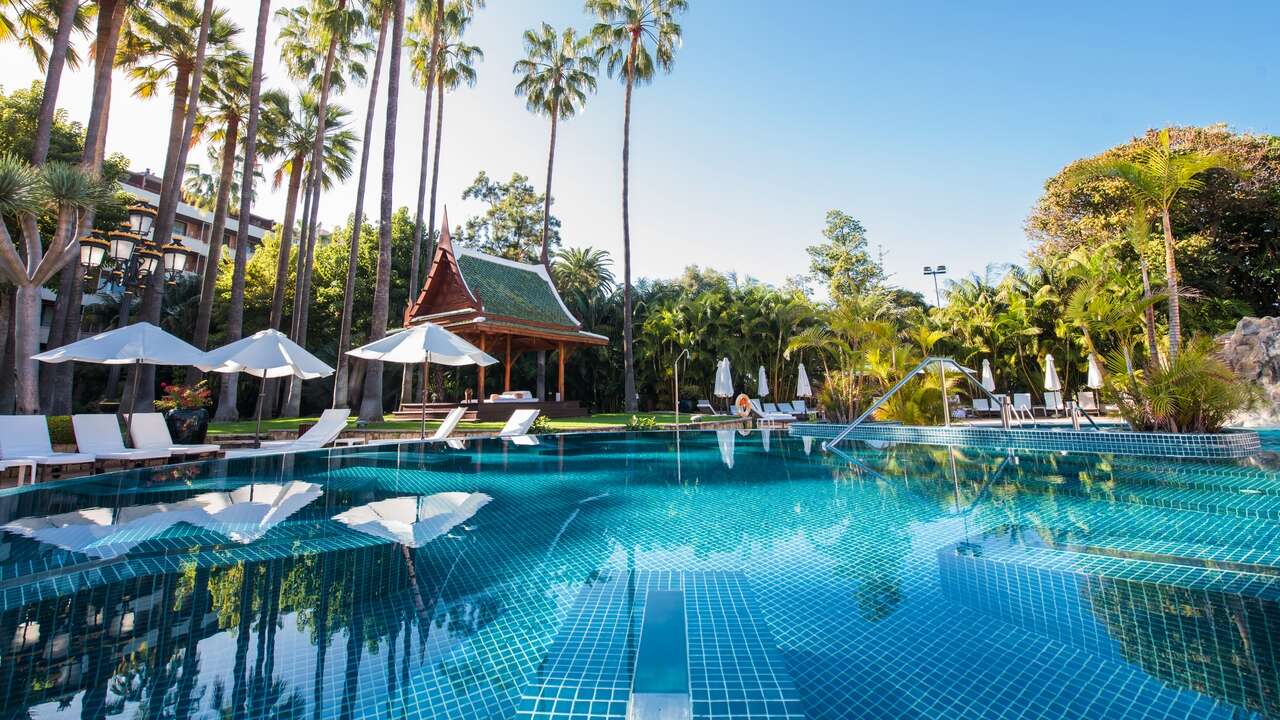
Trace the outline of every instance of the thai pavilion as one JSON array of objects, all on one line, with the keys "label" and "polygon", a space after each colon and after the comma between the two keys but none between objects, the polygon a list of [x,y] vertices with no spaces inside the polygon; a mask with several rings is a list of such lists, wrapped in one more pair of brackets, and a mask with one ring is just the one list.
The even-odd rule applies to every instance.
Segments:
[{"label": "thai pavilion", "polygon": [[[500,365],[476,369],[476,389],[462,401],[475,408],[465,418],[478,421],[506,419],[515,408],[537,407],[548,417],[570,417],[588,414],[580,404],[567,398],[565,387],[565,364],[574,351],[581,347],[608,344],[608,337],[584,331],[561,299],[544,265],[523,263],[453,246],[446,217],[420,293],[406,311],[405,325],[432,322],[459,335],[499,360]],[[511,388],[511,368],[522,354],[541,350],[553,354],[558,368],[557,393],[539,401],[530,389]],[[427,414],[439,417],[459,403],[430,403]],[[404,403],[396,414],[417,417],[421,409],[418,403]],[[501,372],[499,383],[492,377]]]}]

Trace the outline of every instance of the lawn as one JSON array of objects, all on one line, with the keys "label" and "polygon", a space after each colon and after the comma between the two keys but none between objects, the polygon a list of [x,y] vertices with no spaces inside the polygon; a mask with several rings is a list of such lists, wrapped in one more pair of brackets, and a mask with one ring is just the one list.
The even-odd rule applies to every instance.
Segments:
[{"label": "lawn", "polygon": [[[652,412],[648,413],[609,413],[573,418],[550,419],[548,422],[552,431],[566,432],[570,431],[611,428],[624,428],[632,416],[653,418],[657,423],[671,423],[676,419],[673,412]],[[209,435],[243,434],[254,432],[255,423],[252,419],[243,421],[209,423]],[[262,431],[294,431],[302,423],[314,423],[317,417],[289,418],[263,419]],[[365,428],[375,430],[396,430],[411,431],[420,428],[420,421],[388,421],[366,424]],[[495,432],[501,429],[504,422],[463,422],[458,425],[458,430],[475,432],[488,431]],[[719,420],[736,419],[727,416],[712,416],[703,418]],[[436,428],[440,423],[436,421],[427,421],[428,430]],[[355,417],[348,421],[349,426],[355,427]],[[686,422],[690,416],[682,413],[681,420]]]}]

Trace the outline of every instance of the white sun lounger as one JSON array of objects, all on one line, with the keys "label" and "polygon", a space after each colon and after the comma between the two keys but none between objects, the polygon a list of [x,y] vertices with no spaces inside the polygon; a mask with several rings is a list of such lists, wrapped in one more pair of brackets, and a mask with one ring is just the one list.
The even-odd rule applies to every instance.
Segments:
[{"label": "white sun lounger", "polygon": [[295,440],[263,441],[258,448],[228,450],[227,457],[234,458],[276,453],[297,452],[320,449],[333,442],[345,428],[350,414],[350,409],[326,409],[314,425]]},{"label": "white sun lounger", "polygon": [[461,406],[451,410],[442,423],[429,438],[432,441],[438,441],[448,439],[455,429],[467,411],[468,408]]},{"label": "white sun lounger", "polygon": [[985,398],[972,398],[972,406],[975,416],[979,416],[990,412],[991,410],[990,401]]},{"label": "white sun lounger", "polygon": [[815,415],[816,413],[808,409],[804,400],[798,399],[792,402],[793,414],[802,417],[809,417]]},{"label": "white sun lounger", "polygon": [[1096,393],[1092,391],[1078,391],[1076,398],[1077,402],[1081,410],[1097,413],[1100,409],[1099,407]]},{"label": "white sun lounger", "polygon": [[171,453],[166,449],[129,449],[124,445],[117,417],[112,414],[78,414],[72,416],[72,423],[78,448],[83,452],[91,453],[99,463],[116,461],[128,463],[141,462],[152,460],[167,460]]},{"label": "white sun lounger", "polygon": [[217,444],[174,444],[162,413],[138,413],[131,416],[129,430],[133,447],[148,450],[164,450],[175,456],[182,458],[219,453],[221,449]]},{"label": "white sun lounger", "polygon": [[537,438],[528,434],[528,431],[536,420],[540,413],[540,409],[520,409],[514,411],[502,430],[498,433],[498,437],[509,439],[514,443],[520,445],[539,445]]},{"label": "white sun lounger", "polygon": [[4,471],[12,468],[18,468],[18,486],[24,485],[24,480],[33,483],[36,481],[37,466],[34,460],[22,458],[23,459],[0,460],[0,471]]},{"label": "white sun lounger", "polygon": [[1012,406],[1015,411],[1023,411],[1030,413],[1032,409],[1031,393],[1014,393],[1013,397]]},{"label": "white sun lounger", "polygon": [[82,452],[72,453],[55,452],[52,447],[46,418],[42,415],[18,415],[14,416],[0,416],[0,459],[7,461],[29,461],[40,467],[49,467],[93,464],[95,457],[91,454]]},{"label": "white sun lounger", "polygon": [[761,404],[759,399],[749,399],[751,410],[765,423],[786,423],[796,421],[796,417],[788,413],[777,412],[776,405],[773,412],[767,411]]}]

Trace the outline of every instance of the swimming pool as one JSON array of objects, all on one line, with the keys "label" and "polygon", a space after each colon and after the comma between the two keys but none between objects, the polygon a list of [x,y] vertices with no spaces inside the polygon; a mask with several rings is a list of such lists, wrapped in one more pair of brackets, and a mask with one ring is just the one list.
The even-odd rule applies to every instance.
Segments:
[{"label": "swimming pool", "polygon": [[543,436],[536,447],[474,440],[462,448],[408,444],[190,465],[59,482],[1,495],[0,612],[0,717],[133,718],[624,718],[631,698],[638,655],[647,629],[646,598],[683,599],[685,622],[667,624],[684,638],[685,673],[658,673],[664,688],[684,686],[696,718],[1280,718],[1280,457],[1265,451],[1247,460],[1176,462],[1128,457],[851,443],[828,455],[814,442],[767,432],[702,432]]}]

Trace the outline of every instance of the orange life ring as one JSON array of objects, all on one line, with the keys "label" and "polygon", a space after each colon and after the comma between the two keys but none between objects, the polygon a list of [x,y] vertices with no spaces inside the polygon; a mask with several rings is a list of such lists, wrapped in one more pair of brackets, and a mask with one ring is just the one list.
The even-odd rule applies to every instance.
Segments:
[{"label": "orange life ring", "polygon": [[749,417],[752,411],[750,399],[746,394],[741,394],[734,400],[734,405],[738,415],[744,418]]}]

